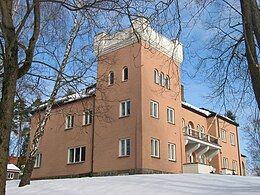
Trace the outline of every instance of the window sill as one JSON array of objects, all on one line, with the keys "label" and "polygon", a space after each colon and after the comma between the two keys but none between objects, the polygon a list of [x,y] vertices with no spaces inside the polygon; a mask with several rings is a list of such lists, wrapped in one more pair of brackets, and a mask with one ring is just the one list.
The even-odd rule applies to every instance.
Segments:
[{"label": "window sill", "polygon": [[67,130],[70,130],[74,128],[72,127],[68,128],[65,128],[65,132]]},{"label": "window sill", "polygon": [[68,161],[67,165],[73,165],[82,164],[86,161],[82,161],[80,162],[69,163]]},{"label": "window sill", "polygon": [[235,147],[237,145],[234,144],[230,144]]},{"label": "window sill", "polygon": [[42,167],[40,166],[36,166],[38,167],[34,167],[34,169],[38,169]]},{"label": "window sill", "polygon": [[178,162],[176,160],[168,159],[168,161],[172,162],[176,162],[174,163]]},{"label": "window sill", "polygon": [[84,124],[81,126],[89,126],[93,123],[88,123],[90,124]]},{"label": "window sill", "polygon": [[154,116],[150,115],[151,117],[155,119],[159,119],[159,117]]},{"label": "window sill", "polygon": [[222,140],[223,143],[227,143],[227,141],[224,141]]},{"label": "window sill", "polygon": [[175,125],[175,123],[173,122],[169,122],[168,120],[168,124]]},{"label": "window sill", "polygon": [[120,81],[123,83],[123,82],[127,82],[129,80],[128,79]]},{"label": "window sill", "polygon": [[155,156],[151,155],[151,157],[156,159],[160,159],[160,156]]},{"label": "window sill", "polygon": [[118,158],[126,158],[131,156],[129,155],[121,155],[123,156],[118,156]]},{"label": "window sill", "polygon": [[119,116],[119,119],[122,118],[130,117],[130,115],[125,115],[127,116]]}]

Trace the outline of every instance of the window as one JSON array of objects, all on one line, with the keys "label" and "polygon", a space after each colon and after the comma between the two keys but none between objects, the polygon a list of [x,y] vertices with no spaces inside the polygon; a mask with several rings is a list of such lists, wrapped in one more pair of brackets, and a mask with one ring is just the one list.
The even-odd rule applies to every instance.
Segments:
[{"label": "window", "polygon": [[130,154],[130,140],[129,138],[127,139],[123,139],[119,140],[119,156],[129,156]]},{"label": "window", "polygon": [[68,150],[68,163],[76,163],[85,161],[86,155],[86,148],[84,145],[83,147],[79,147],[71,148]]},{"label": "window", "polygon": [[170,79],[168,75],[167,75],[165,79],[165,87],[168,89],[170,89]]},{"label": "window", "polygon": [[92,111],[90,110],[88,110],[84,112],[83,115],[83,125],[88,125],[92,123]]},{"label": "window", "polygon": [[130,114],[130,100],[128,100],[120,102],[120,117],[123,117],[131,115]]},{"label": "window", "polygon": [[168,146],[168,159],[174,161],[176,161],[176,145],[174,144],[169,143]]},{"label": "window", "polygon": [[159,73],[157,69],[155,69],[154,72],[154,82],[157,84],[159,84]]},{"label": "window", "polygon": [[41,153],[37,153],[36,155],[34,167],[37,168],[41,166],[42,154]]},{"label": "window", "polygon": [[231,145],[235,145],[235,134],[234,133],[230,133],[230,139]]},{"label": "window", "polygon": [[151,139],[151,156],[155,157],[159,157],[159,140],[155,139]]},{"label": "window", "polygon": [[126,67],[123,68],[122,81],[124,81],[128,80],[128,68]]},{"label": "window", "polygon": [[7,177],[7,179],[14,179],[14,173],[12,173],[8,172]]},{"label": "window", "polygon": [[159,82],[160,86],[164,86],[164,75],[161,71],[160,76],[160,78]]},{"label": "window", "polygon": [[113,85],[114,83],[114,73],[112,70],[109,74],[108,79],[108,85]]},{"label": "window", "polygon": [[193,130],[191,122],[188,122],[188,135],[192,135],[192,132]]},{"label": "window", "polygon": [[226,132],[223,128],[221,131],[221,138],[223,142],[226,142]]},{"label": "window", "polygon": [[236,174],[237,170],[237,162],[238,161],[234,160],[232,162],[232,169]]},{"label": "window", "polygon": [[174,116],[175,118],[174,114],[175,116],[174,109],[168,107],[167,110],[167,121],[170,123],[174,124],[175,123]]},{"label": "window", "polygon": [[153,117],[158,118],[158,103],[154,101],[151,101],[150,104],[150,115]]},{"label": "window", "polygon": [[228,169],[228,159],[224,157],[223,160],[223,168]]},{"label": "window", "polygon": [[70,114],[66,116],[66,129],[72,128],[73,127],[74,117],[72,114]]}]

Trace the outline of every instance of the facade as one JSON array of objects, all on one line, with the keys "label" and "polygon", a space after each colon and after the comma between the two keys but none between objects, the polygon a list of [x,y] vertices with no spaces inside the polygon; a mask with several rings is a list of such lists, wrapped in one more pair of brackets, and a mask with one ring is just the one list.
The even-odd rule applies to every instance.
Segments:
[{"label": "facade", "polygon": [[[194,107],[183,100],[180,76],[180,65],[182,61],[182,45],[176,40],[169,40],[153,30],[144,18],[138,18],[132,21],[135,30],[128,28],[111,35],[102,32],[95,37],[95,52],[98,59],[96,87],[86,89],[85,93],[80,96],[75,94],[57,101],[45,129],[45,133],[41,140],[32,178],[45,178],[72,177],[94,175],[110,175],[148,173],[210,173],[243,175],[239,148],[238,129],[238,124],[230,119],[208,110]],[[33,114],[31,133],[33,134],[42,112],[40,111]]]}]

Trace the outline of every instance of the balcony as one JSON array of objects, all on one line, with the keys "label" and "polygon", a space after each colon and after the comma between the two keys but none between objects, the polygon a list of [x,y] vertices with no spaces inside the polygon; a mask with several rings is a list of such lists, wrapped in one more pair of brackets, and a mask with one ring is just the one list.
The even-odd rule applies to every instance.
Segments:
[{"label": "balcony", "polygon": [[199,163],[187,163],[183,165],[183,173],[193,173],[204,174],[215,173],[215,171],[216,169],[211,166],[211,165]]},{"label": "balcony", "polygon": [[215,156],[218,154],[221,148],[220,143],[220,139],[209,134],[204,133],[194,129],[192,129],[185,127],[184,130],[185,147],[186,153],[188,157],[195,153],[198,158],[202,158],[200,157],[204,154],[208,158],[208,162],[210,162],[213,158]]}]

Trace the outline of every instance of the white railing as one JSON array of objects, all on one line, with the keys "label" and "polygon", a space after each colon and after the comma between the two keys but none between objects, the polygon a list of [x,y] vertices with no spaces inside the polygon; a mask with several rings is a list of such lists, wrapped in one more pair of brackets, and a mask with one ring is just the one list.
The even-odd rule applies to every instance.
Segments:
[{"label": "white railing", "polygon": [[189,127],[185,127],[184,130],[184,135],[190,136],[198,139],[212,143],[214,143],[220,145],[220,139],[216,137],[209,134],[207,134],[198,130],[187,128]]}]

